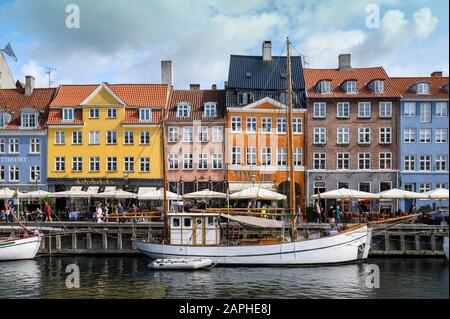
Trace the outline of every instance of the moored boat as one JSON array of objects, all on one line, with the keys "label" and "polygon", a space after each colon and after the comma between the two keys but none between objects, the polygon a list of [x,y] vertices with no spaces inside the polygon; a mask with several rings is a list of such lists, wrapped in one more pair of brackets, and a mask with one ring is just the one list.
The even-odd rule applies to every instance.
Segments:
[{"label": "moored boat", "polygon": [[175,258],[173,259],[157,259],[150,264],[149,263],[149,267],[156,270],[194,270],[207,268],[215,266],[211,259],[205,258]]},{"label": "moored boat", "polygon": [[2,261],[32,259],[35,257],[39,249],[42,238],[42,236],[38,233],[20,238],[10,238],[0,239],[0,261]]},{"label": "moored boat", "polygon": [[447,235],[445,238],[444,236],[443,243],[443,248],[445,255],[447,258],[448,260],[449,258],[449,238]]}]

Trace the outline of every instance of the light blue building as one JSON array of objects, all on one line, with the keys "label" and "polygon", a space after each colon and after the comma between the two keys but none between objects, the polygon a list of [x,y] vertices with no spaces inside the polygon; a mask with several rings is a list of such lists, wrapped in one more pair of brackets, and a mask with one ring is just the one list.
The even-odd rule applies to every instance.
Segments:
[{"label": "light blue building", "polygon": [[48,106],[55,93],[55,89],[34,89],[34,78],[27,76],[25,85],[17,81],[17,89],[0,89],[0,188],[7,187],[11,189],[18,189],[22,192],[34,191],[39,189],[47,190],[47,132],[45,126],[48,114]]},{"label": "light blue building", "polygon": [[[434,72],[430,77],[398,78],[392,78],[393,83],[402,96],[399,129],[399,156],[401,188],[409,191],[424,192],[440,188],[449,188],[449,140],[449,116],[448,112],[449,102],[449,78],[442,76],[442,72]],[[448,200],[439,202],[431,200],[419,200],[415,202],[417,208],[428,205],[438,205],[442,207],[448,207]],[[414,203],[412,200],[405,200],[401,205],[401,209],[407,212]]]}]

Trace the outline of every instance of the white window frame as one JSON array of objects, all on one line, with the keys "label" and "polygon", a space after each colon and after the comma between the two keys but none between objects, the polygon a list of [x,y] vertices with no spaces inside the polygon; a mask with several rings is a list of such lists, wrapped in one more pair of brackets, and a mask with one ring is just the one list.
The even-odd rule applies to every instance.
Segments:
[{"label": "white window frame", "polygon": [[424,103],[420,103],[419,107],[420,113],[420,122],[423,123],[430,123],[432,120],[432,103],[426,102],[422,102]]},{"label": "white window frame", "polygon": [[288,162],[288,158],[287,154],[288,152],[287,148],[277,148],[277,166],[287,166]]},{"label": "white window frame", "polygon": [[262,147],[261,150],[261,166],[272,166],[273,161],[272,156],[272,149],[269,147]]},{"label": "white window frame", "polygon": [[[327,168],[326,153],[313,153],[313,166],[314,170],[326,170]],[[316,164],[318,161],[319,167],[321,163],[323,163],[325,164],[323,168],[317,168]]]},{"label": "white window frame", "polygon": [[100,172],[100,157],[96,156],[91,156],[89,159],[89,172]]},{"label": "white window frame", "polygon": [[20,143],[19,138],[9,138],[8,144],[9,144],[8,150],[8,154],[19,154],[20,152]]},{"label": "white window frame", "polygon": [[30,154],[40,154],[41,152],[41,147],[40,138],[30,138]]},{"label": "white window frame", "polygon": [[202,153],[198,154],[198,164],[197,166],[198,170],[208,170],[208,154],[206,153]]},{"label": "white window frame", "polygon": [[80,156],[73,156],[72,159],[72,172],[83,172],[83,158]]},{"label": "white window frame", "polygon": [[168,164],[169,170],[173,171],[175,170],[179,170],[179,154],[177,153],[170,153],[168,156]]},{"label": "white window frame", "polygon": [[242,131],[242,117],[238,116],[232,116],[231,119],[231,131],[234,133],[241,133]]},{"label": "white window frame", "polygon": [[124,145],[134,145],[134,131],[124,131]]},{"label": "white window frame", "polygon": [[151,143],[151,135],[150,131],[140,131],[139,138],[139,145],[150,145]]},{"label": "white window frame", "polygon": [[392,102],[386,101],[382,101],[384,102],[379,102],[379,117],[382,118],[392,118],[393,108]]},{"label": "white window frame", "polygon": [[326,102],[314,102],[313,105],[313,118],[326,118],[327,108],[327,106]]},{"label": "white window frame", "polygon": [[[358,128],[358,144],[362,144],[364,145],[371,144],[371,128],[369,127],[362,127]],[[367,141],[365,141],[365,138],[368,133],[369,140]],[[363,139],[360,138],[363,137]]]},{"label": "white window frame", "polygon": [[403,170],[406,171],[416,171],[416,155],[412,155],[405,155],[403,159]]},{"label": "white window frame", "polygon": [[449,117],[448,116],[448,103],[446,102],[437,102],[436,105],[436,117],[443,118]]},{"label": "white window frame", "polygon": [[107,157],[106,162],[106,171],[109,172],[117,172],[118,170],[118,164],[117,157],[113,156],[111,157]]},{"label": "white window frame", "polygon": [[74,108],[63,108],[62,111],[62,121],[66,122],[70,122],[74,121],[75,116],[75,112]]},{"label": "white window frame", "polygon": [[339,118],[350,118],[350,103],[348,102],[338,102],[337,104],[337,108],[336,117]]},{"label": "white window frame", "polygon": [[[41,171],[40,166],[36,165],[32,165],[31,167],[30,165],[29,176],[29,181],[32,182],[40,182],[41,178]],[[36,178],[33,178],[33,174],[34,176]]]},{"label": "white window frame", "polygon": [[271,134],[272,132],[273,127],[272,122],[272,118],[270,117],[262,117],[261,120],[261,134]]},{"label": "white window frame", "polygon": [[435,129],[435,143],[440,144],[444,144],[448,142],[448,129],[446,128],[439,128]]},{"label": "white window frame", "polygon": [[139,168],[140,169],[139,172],[142,173],[150,173],[151,167],[150,162],[151,164],[150,157],[140,157]]},{"label": "white window frame", "polygon": [[[419,143],[422,144],[428,144],[432,143],[432,129],[430,128],[421,128],[419,131]],[[424,141],[422,141],[422,137],[424,137]]]},{"label": "white window frame", "polygon": [[405,128],[403,132],[403,142],[406,144],[415,144],[417,140],[417,130],[414,128]]},{"label": "white window frame", "polygon": [[[392,127],[380,127],[379,130],[379,144],[392,144]],[[384,136],[384,140],[383,142],[383,138]]]},{"label": "white window frame", "polygon": [[193,141],[193,126],[184,126],[183,129],[183,142],[188,143],[192,143]]},{"label": "white window frame", "polygon": [[404,106],[403,116],[407,118],[412,118],[416,117],[416,107],[417,107],[415,102],[406,102],[405,101]]},{"label": "white window frame", "polygon": [[90,108],[89,111],[89,119],[99,119],[100,117],[100,112],[99,108]]},{"label": "white window frame", "polygon": [[384,93],[384,81],[382,80],[375,80],[373,84],[373,92],[376,93]]},{"label": "white window frame", "polygon": [[277,118],[277,134],[286,134],[287,132],[287,119],[285,118]]},{"label": "white window frame", "polygon": [[440,155],[435,155],[435,171],[443,172],[448,171],[448,156],[444,154],[438,154]]},{"label": "white window frame", "polygon": [[151,122],[152,120],[152,109],[150,108],[140,108],[139,111],[139,121],[142,122]]},{"label": "white window frame", "polygon": [[21,127],[24,128],[36,128],[38,124],[38,117],[39,119],[38,113],[34,112],[22,112],[21,115]]},{"label": "white window frame", "polygon": [[293,118],[293,134],[297,134],[298,135],[303,134],[303,119],[299,117],[297,118]]},{"label": "white window frame", "polygon": [[83,144],[82,133],[84,132],[80,131],[72,131],[72,145],[81,145]]},{"label": "white window frame", "polygon": [[[351,169],[351,162],[350,153],[346,152],[338,152],[336,155],[336,170],[341,171],[346,171]],[[339,168],[340,161],[341,163],[342,161],[342,167],[344,168]],[[348,167],[344,169],[346,161],[348,165]]]},{"label": "white window frame", "polygon": [[233,146],[232,149],[231,155],[231,159],[232,165],[238,165],[238,166],[242,165],[242,148],[237,146]]},{"label": "white window frame", "polygon": [[54,144],[57,145],[65,145],[65,132],[63,131],[55,131],[55,137]]},{"label": "white window frame", "polygon": [[[318,145],[322,145],[326,144],[327,140],[327,129],[322,127],[316,127],[314,128],[313,129],[313,134],[314,136],[313,143]],[[316,137],[320,137],[319,138],[317,141]]]},{"label": "white window frame", "polygon": [[189,118],[190,116],[190,105],[185,103],[179,103],[177,106],[177,113],[176,117],[179,118]]},{"label": "white window frame", "polygon": [[190,171],[194,169],[194,158],[192,153],[184,153],[183,156],[183,170],[188,170]]},{"label": "white window frame", "polygon": [[217,116],[217,107],[216,103],[205,103],[204,106],[204,117],[207,118],[216,118]]},{"label": "white window frame", "polygon": [[356,94],[358,92],[357,89],[357,81],[351,80],[350,81],[346,81],[346,85],[345,83],[346,88],[345,89],[347,94]]},{"label": "white window frame", "polygon": [[223,127],[219,126],[216,126],[212,127],[212,142],[216,143],[220,143],[223,142]]},{"label": "white window frame", "polygon": [[107,111],[107,118],[110,119],[116,119],[117,117],[117,109],[115,108],[108,108]]},{"label": "white window frame", "polygon": [[168,142],[171,143],[175,143],[179,142],[179,127],[175,126],[170,126],[172,127],[168,127]]},{"label": "white window frame", "polygon": [[[392,168],[393,160],[392,153],[390,152],[380,152],[379,155],[379,170],[386,170],[386,171],[394,169]],[[386,168],[388,165],[385,164],[390,163],[389,168]],[[382,168],[382,162],[384,162],[384,168]],[[384,155],[384,158],[382,158],[382,155]]]},{"label": "white window frame", "polygon": [[337,144],[350,144],[350,128],[344,127],[338,127],[337,130]]},{"label": "white window frame", "polygon": [[198,127],[198,141],[202,143],[205,143],[209,141],[209,131],[207,126],[202,126]]},{"label": "white window frame", "polygon": [[215,170],[222,170],[223,168],[223,154],[221,153],[213,153],[212,158],[212,169]]},{"label": "white window frame", "polygon": [[246,120],[246,133],[252,134],[257,133],[257,118],[255,117],[247,117]]},{"label": "white window frame", "polygon": [[127,173],[134,172],[135,170],[134,164],[135,165],[134,161],[134,157],[124,157],[124,172],[129,172]]},{"label": "white window frame", "polygon": [[256,166],[257,164],[257,149],[254,147],[247,147],[246,150],[246,165],[249,166]]},{"label": "white window frame", "polygon": [[430,84],[426,82],[420,82],[422,83],[417,83],[417,94],[420,95],[426,95],[430,94]]},{"label": "white window frame", "polygon": [[20,180],[20,167],[17,165],[10,165],[9,168],[9,181],[12,182],[19,182]]},{"label": "white window frame", "polygon": [[66,170],[66,158],[64,157],[55,157],[55,171],[58,172],[65,172]]},{"label": "white window frame", "polygon": [[89,134],[89,145],[100,145],[100,131],[90,131]]},{"label": "white window frame", "polygon": [[358,102],[358,118],[371,118],[371,102]]},{"label": "white window frame", "polygon": [[[367,152],[363,153],[358,153],[358,170],[370,170],[372,165],[371,160],[371,154],[370,152]],[[361,161],[363,161],[363,168],[361,168]],[[367,163],[368,160],[368,166],[366,165]]]},{"label": "white window frame", "polygon": [[106,134],[106,145],[117,145],[118,140],[118,136],[117,131],[107,131]]}]

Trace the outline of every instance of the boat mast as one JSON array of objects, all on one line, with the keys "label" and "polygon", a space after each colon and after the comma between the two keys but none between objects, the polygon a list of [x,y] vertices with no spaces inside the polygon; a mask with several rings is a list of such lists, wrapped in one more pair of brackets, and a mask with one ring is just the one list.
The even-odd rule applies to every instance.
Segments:
[{"label": "boat mast", "polygon": [[292,76],[291,55],[290,51],[291,43],[288,37],[287,39],[287,78],[288,100],[287,120],[288,126],[288,137],[287,141],[288,145],[288,162],[289,168],[290,190],[289,214],[291,219],[291,240],[293,241],[297,239],[296,209],[295,183],[294,166],[295,165],[294,160],[293,130],[292,111],[293,106],[292,81]]},{"label": "boat mast", "polygon": [[166,168],[166,164],[165,143],[165,121],[163,118],[162,123],[162,159],[163,181],[163,220],[164,224],[163,233],[163,238],[166,239],[168,238],[167,223],[167,215],[168,211],[167,198],[167,185]]}]

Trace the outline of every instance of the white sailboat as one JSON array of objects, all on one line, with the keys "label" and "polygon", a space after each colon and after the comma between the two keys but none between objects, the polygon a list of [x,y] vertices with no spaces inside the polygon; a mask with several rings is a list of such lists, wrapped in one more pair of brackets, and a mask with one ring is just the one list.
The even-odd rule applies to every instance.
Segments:
[{"label": "white sailboat", "polygon": [[34,234],[29,236],[20,238],[8,238],[0,239],[0,261],[22,260],[27,259],[33,259],[36,255],[39,249],[42,238],[41,234]]}]

